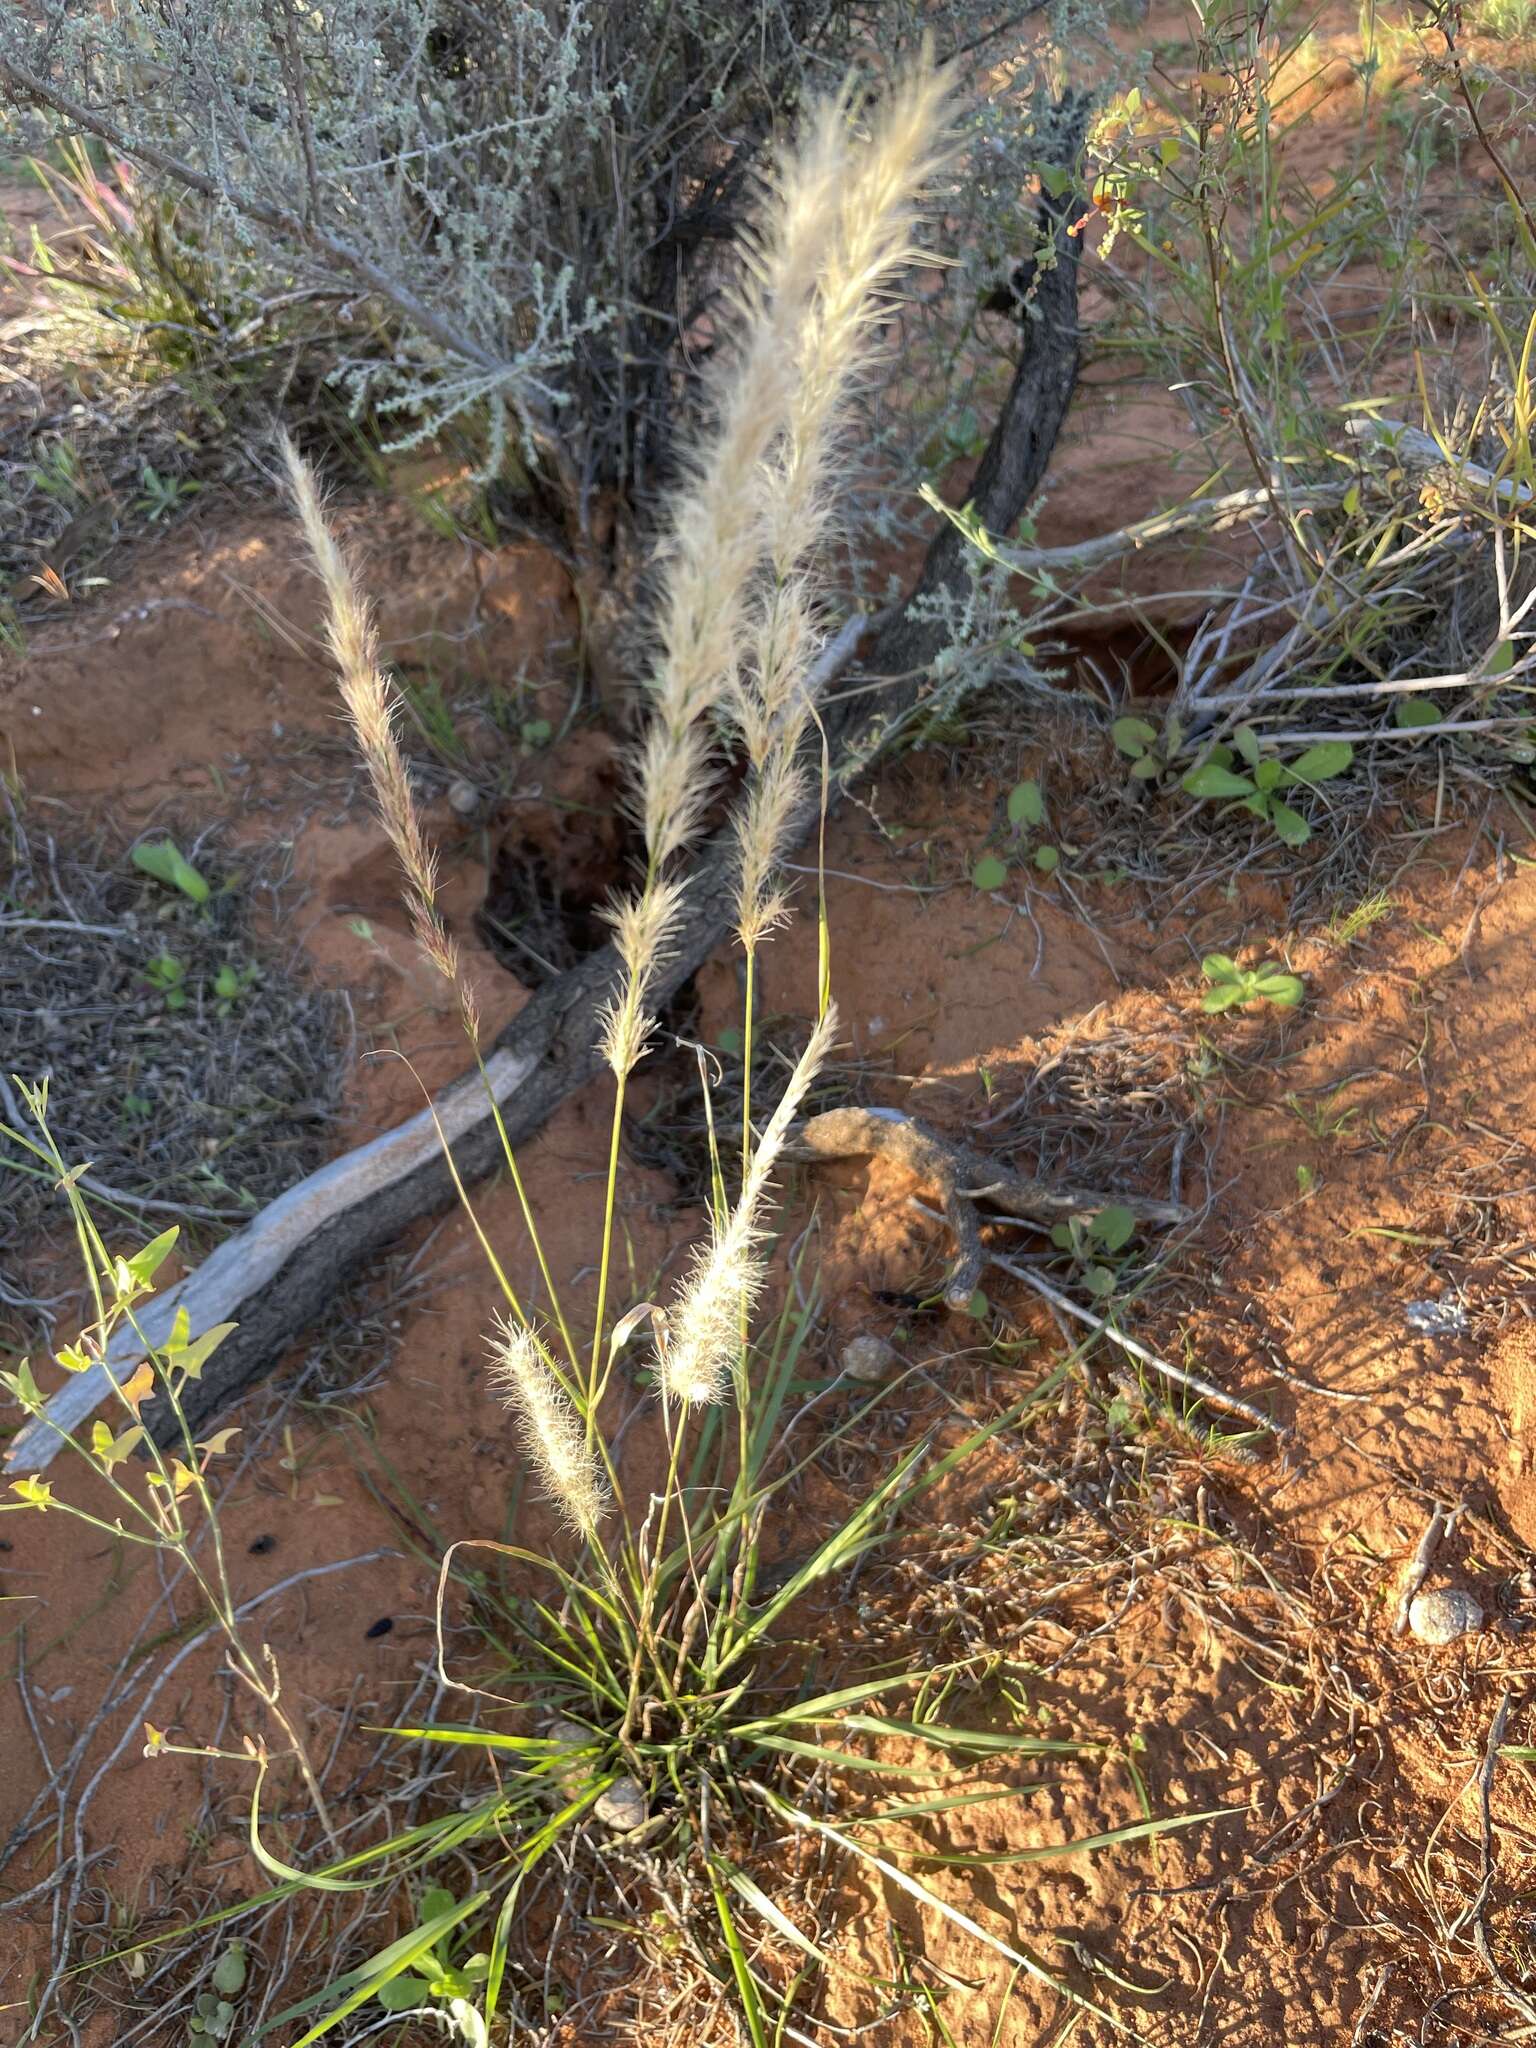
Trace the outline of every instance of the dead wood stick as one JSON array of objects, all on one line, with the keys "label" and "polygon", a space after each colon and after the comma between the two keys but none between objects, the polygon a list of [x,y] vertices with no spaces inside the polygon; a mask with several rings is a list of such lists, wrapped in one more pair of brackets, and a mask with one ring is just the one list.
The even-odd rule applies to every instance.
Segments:
[{"label": "dead wood stick", "polygon": [[987,1262],[1024,1283],[1061,1311],[1093,1329],[1157,1373],[1205,1401],[1243,1419],[1253,1427],[1277,1437],[1289,1435],[1288,1431],[1257,1407],[1198,1374],[1172,1364],[1103,1317],[1076,1302],[1032,1270],[996,1251],[987,1251]]},{"label": "dead wood stick", "polygon": [[[1054,1308],[1089,1327],[1168,1380],[1208,1402],[1240,1417],[1254,1427],[1282,1440],[1291,1433],[1252,1404],[1199,1375],[1172,1364],[1098,1314],[1082,1306],[1031,1269],[995,1250],[984,1249],[984,1261],[1028,1286]],[[910,1205],[922,1214],[939,1221],[947,1220],[925,1203],[914,1197]]]},{"label": "dead wood stick", "polygon": [[1368,446],[1387,446],[1404,466],[1419,469],[1449,468],[1468,483],[1494,494],[1506,504],[1530,503],[1533,493],[1530,486],[1499,478],[1486,466],[1448,452],[1430,435],[1399,420],[1359,416],[1345,422],[1345,433]]},{"label": "dead wood stick", "polygon": [[1465,1504],[1461,1503],[1450,1510],[1438,1503],[1421,1536],[1408,1570],[1393,1622],[1393,1634],[1400,1637],[1408,1628],[1412,1602],[1424,1584],[1441,1540],[1454,1525]]},{"label": "dead wood stick", "polygon": [[[165,1341],[178,1305],[186,1305],[194,1331],[228,1320],[238,1326],[182,1396],[189,1423],[199,1429],[273,1368],[302,1331],[333,1304],[338,1287],[411,1224],[451,1202],[454,1184],[426,1113],[322,1168],[277,1199],[170,1291],[149,1304],[140,1322],[151,1344]],[[993,535],[1008,535],[1042,481],[1074,391],[1080,357],[1078,290],[1079,241],[1066,230],[1082,207],[1072,186],[1039,202],[1041,241],[1055,240],[1055,261],[1041,266],[1012,381],[967,493],[977,518]],[[827,687],[850,664],[861,634],[862,671],[885,688],[862,685],[828,701],[823,719],[831,766],[831,802],[893,743],[931,692],[933,663],[950,645],[949,605],[970,587],[973,556],[968,540],[946,519],[929,548],[908,601],[874,621],[852,620],[827,651]],[[620,962],[607,945],[537,992],[496,1041],[486,1063],[509,1142],[518,1146],[539,1131],[557,1107],[599,1073],[600,1019],[619,985]],[[651,992],[658,1007],[669,1001],[731,932],[738,856],[734,833],[712,841],[692,870],[671,957]],[[11,1471],[38,1471],[110,1395],[109,1373],[99,1364],[69,1380],[11,1443],[5,1461]],[[481,1079],[472,1070],[442,1094],[437,1109],[459,1173],[467,1185],[497,1169],[503,1149]],[[1064,169],[1076,161],[1089,106],[1081,97],[1062,108],[1054,128]],[[798,813],[786,845],[803,842],[822,812],[815,772],[812,795]],[[142,1420],[162,1445],[176,1438],[175,1422],[159,1400],[144,1407]],[[114,1365],[134,1362],[127,1351],[114,1354]]]},{"label": "dead wood stick", "polygon": [[948,1306],[962,1309],[974,1295],[987,1254],[981,1239],[981,1201],[1011,1217],[1050,1224],[1068,1215],[1096,1212],[1112,1205],[1123,1206],[1140,1220],[1163,1223],[1187,1222],[1192,1214],[1183,1204],[1134,1196],[1114,1195],[1070,1185],[1048,1183],[1018,1173],[962,1141],[943,1136],[915,1118],[890,1110],[844,1107],[810,1118],[800,1127],[787,1153],[805,1161],[880,1154],[893,1160],[940,1194],[944,1219],[954,1236],[958,1257],[945,1289]]}]

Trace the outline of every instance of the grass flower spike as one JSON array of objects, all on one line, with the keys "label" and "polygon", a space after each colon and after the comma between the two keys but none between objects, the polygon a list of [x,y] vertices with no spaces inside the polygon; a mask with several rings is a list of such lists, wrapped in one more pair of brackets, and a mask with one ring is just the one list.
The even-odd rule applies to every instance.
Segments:
[{"label": "grass flower spike", "polygon": [[455,990],[463,1025],[471,1044],[478,1044],[479,1020],[475,995],[464,972],[460,951],[436,908],[437,862],[422,828],[396,733],[399,697],[380,666],[377,632],[369,604],[360,591],[353,567],[326,519],[312,472],[285,432],[279,443],[289,490],[325,593],[327,644],[337,668],[343,701],[368,773],[381,819],[404,873],[412,928],[423,955]]},{"label": "grass flower spike", "polygon": [[741,1348],[743,1312],[749,1311],[762,1289],[767,1269],[762,1255],[763,1215],[769,1183],[801,1101],[834,1042],[838,1021],[835,1006],[829,1006],[806,1046],[756,1148],[738,1201],[723,1222],[717,1219],[710,1242],[697,1255],[692,1272],[667,1312],[667,1339],[662,1356],[662,1382],[667,1398],[682,1403],[706,1403],[722,1398],[732,1359]]},{"label": "grass flower spike", "polygon": [[546,1496],[584,1537],[593,1534],[610,1504],[607,1488],[575,1408],[561,1388],[548,1354],[538,1337],[518,1323],[501,1318],[493,1345],[492,1378],[517,1418],[523,1445],[543,1484]]}]

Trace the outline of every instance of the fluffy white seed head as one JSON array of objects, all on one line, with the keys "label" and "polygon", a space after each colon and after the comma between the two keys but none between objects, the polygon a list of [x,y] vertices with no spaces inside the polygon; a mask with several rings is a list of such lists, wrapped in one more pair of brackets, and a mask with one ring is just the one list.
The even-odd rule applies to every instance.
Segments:
[{"label": "fluffy white seed head", "polygon": [[633,896],[614,901],[602,914],[614,929],[614,943],[625,970],[619,993],[604,1007],[599,1042],[604,1058],[617,1077],[624,1078],[645,1053],[652,1031],[650,1000],[655,980],[671,953],[671,940],[685,900],[686,879],[664,877]]},{"label": "fluffy white seed head", "polygon": [[595,1532],[610,1502],[598,1460],[589,1449],[581,1420],[559,1384],[547,1350],[533,1332],[508,1318],[499,1318],[492,1346],[492,1378],[517,1420],[522,1444],[541,1481],[546,1495],[572,1527],[588,1537]]},{"label": "fluffy white seed head", "polygon": [[754,1308],[766,1278],[766,1263],[761,1249],[764,1232],[763,1216],[771,1177],[800,1103],[834,1043],[837,1025],[836,1009],[830,1006],[806,1046],[757,1145],[739,1199],[725,1221],[716,1220],[709,1242],[702,1247],[667,1313],[667,1337],[661,1352],[661,1383],[667,1399],[698,1405],[721,1399],[728,1382],[731,1362],[740,1344],[742,1320]]},{"label": "fluffy white seed head", "polygon": [[430,963],[455,989],[463,1026],[472,1043],[478,1041],[478,1010],[457,943],[437,912],[437,860],[422,828],[397,734],[400,699],[380,665],[377,633],[371,609],[360,588],[354,568],[326,518],[312,471],[285,432],[278,442],[291,497],[324,590],[326,640],[337,670],[341,696],[370,780],[380,817],[404,873],[406,901],[418,947]]},{"label": "fluffy white seed head", "polygon": [[737,310],[737,341],[717,379],[714,429],[704,437],[675,503],[658,611],[658,655],[651,687],[652,719],[638,762],[639,802],[651,872],[657,872],[699,829],[714,783],[714,747],[702,725],[726,709],[756,762],[786,721],[815,649],[808,595],[798,586],[831,517],[838,430],[885,311],[881,291],[910,256],[919,192],[941,162],[946,82],[926,63],[893,89],[862,142],[852,133],[846,94],[810,110],[767,205]]}]

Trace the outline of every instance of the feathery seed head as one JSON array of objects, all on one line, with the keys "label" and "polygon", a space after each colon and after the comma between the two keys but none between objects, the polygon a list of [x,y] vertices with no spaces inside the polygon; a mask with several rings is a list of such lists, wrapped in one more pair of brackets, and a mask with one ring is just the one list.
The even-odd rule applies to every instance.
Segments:
[{"label": "feathery seed head", "polygon": [[687,878],[654,880],[638,894],[612,902],[601,914],[614,930],[614,944],[626,971],[619,994],[603,1007],[599,1043],[605,1060],[619,1079],[629,1073],[648,1047],[653,1021],[647,1013],[650,989],[670,954],[670,938],[686,897]]},{"label": "feathery seed head", "polygon": [[558,1383],[548,1352],[536,1334],[508,1318],[499,1316],[492,1348],[492,1378],[517,1419],[521,1441],[544,1486],[545,1493],[575,1530],[592,1536],[610,1504],[607,1488],[595,1456],[589,1451],[580,1418]]},{"label": "feathery seed head", "polygon": [[757,1145],[737,1203],[725,1221],[715,1220],[710,1240],[698,1253],[667,1314],[668,1337],[660,1355],[660,1380],[665,1397],[683,1403],[706,1403],[721,1399],[728,1381],[731,1361],[740,1344],[742,1317],[754,1307],[767,1275],[762,1251],[763,1211],[771,1175],[806,1090],[828,1054],[837,1030],[837,1011],[831,1005],[810,1038]]},{"label": "feathery seed head", "polygon": [[325,594],[327,643],[337,668],[343,702],[370,779],[380,817],[404,873],[407,903],[417,944],[431,965],[454,987],[466,1032],[474,1043],[478,1035],[478,1007],[464,975],[459,947],[444,925],[436,907],[437,860],[423,830],[397,735],[399,697],[380,666],[377,636],[370,607],[359,588],[353,567],[326,519],[314,477],[285,432],[279,442],[291,495]]}]

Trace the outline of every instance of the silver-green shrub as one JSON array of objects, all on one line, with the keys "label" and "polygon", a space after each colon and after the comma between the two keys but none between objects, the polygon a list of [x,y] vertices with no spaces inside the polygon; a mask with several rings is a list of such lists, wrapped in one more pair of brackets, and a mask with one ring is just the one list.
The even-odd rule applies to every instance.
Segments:
[{"label": "silver-green shrub", "polygon": [[474,429],[484,476],[512,477],[598,587],[624,565],[673,477],[674,451],[698,398],[700,369],[727,323],[730,288],[765,171],[807,92],[891,71],[927,31],[956,60],[970,145],[937,209],[932,233],[946,265],[913,282],[936,368],[918,411],[873,421],[860,455],[892,476],[886,445],[903,437],[935,459],[963,452],[976,418],[961,394],[988,352],[974,319],[978,283],[996,282],[1030,251],[1030,178],[1049,143],[1047,73],[1059,81],[1064,47],[1086,48],[1081,21],[1046,34],[1042,1],[1013,12],[973,0],[366,0],[42,0],[0,15],[0,92],[37,139],[82,131],[124,155],[179,204],[183,225],[232,277],[267,276],[274,291],[331,291],[357,314],[327,375],[405,449],[460,421]]}]

